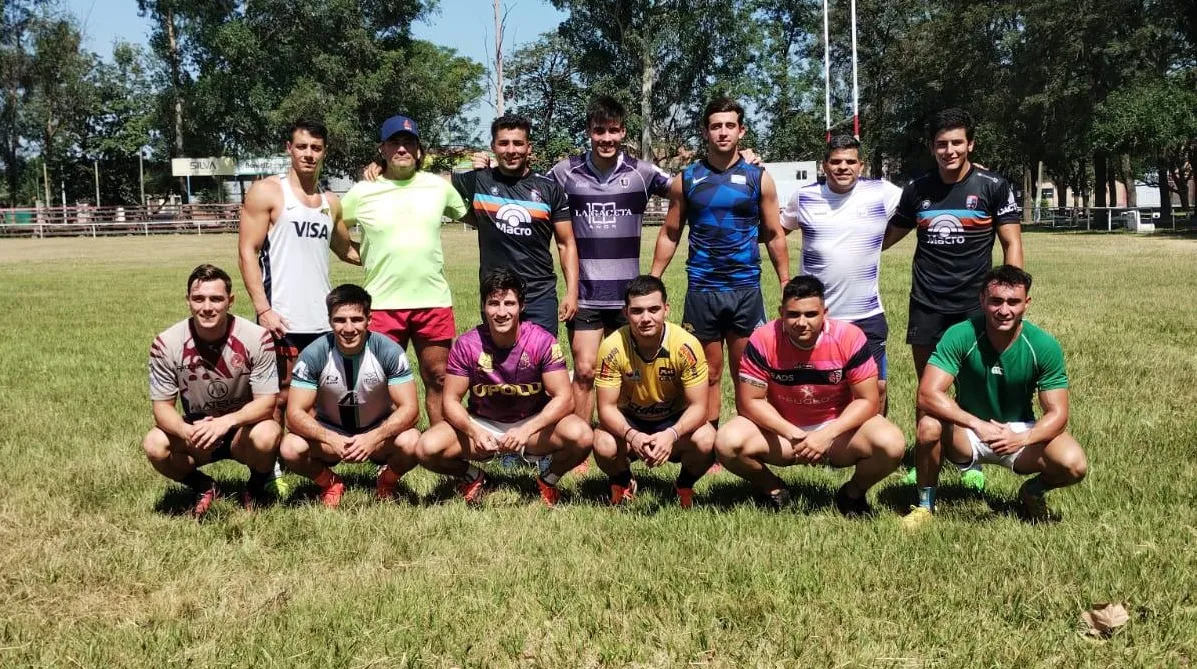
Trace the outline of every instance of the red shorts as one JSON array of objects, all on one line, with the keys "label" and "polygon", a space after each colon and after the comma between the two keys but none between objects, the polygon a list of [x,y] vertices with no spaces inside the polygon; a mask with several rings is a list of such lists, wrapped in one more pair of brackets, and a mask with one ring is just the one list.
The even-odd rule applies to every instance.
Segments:
[{"label": "red shorts", "polygon": [[371,312],[369,330],[386,335],[404,348],[412,337],[424,341],[432,342],[443,341],[450,341],[457,335],[453,310],[450,306],[414,309],[380,309]]}]

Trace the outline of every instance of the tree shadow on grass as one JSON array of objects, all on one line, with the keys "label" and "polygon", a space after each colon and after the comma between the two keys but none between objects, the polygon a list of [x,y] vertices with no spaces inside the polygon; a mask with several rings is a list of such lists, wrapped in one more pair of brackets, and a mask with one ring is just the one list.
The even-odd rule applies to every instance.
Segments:
[{"label": "tree shadow on grass", "polygon": [[[754,506],[768,510],[774,510],[747,482],[737,478],[722,478],[710,480],[707,486],[696,499],[696,504],[708,508],[726,511],[745,506]],[[808,513],[827,508],[834,508],[834,488],[804,480],[784,482],[792,497],[792,503],[782,512],[801,513]]]}]

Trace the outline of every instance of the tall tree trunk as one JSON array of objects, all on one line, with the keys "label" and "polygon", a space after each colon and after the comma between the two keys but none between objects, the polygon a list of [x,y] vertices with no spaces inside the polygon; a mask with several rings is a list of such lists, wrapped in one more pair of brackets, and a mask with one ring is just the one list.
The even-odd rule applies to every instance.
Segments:
[{"label": "tall tree trunk", "polygon": [[1158,185],[1160,200],[1160,225],[1170,225],[1172,216],[1171,205],[1171,190],[1168,184],[1169,174],[1167,157],[1162,152],[1157,158]]},{"label": "tall tree trunk", "polygon": [[[174,100],[173,147],[172,156],[177,157],[185,157],[183,133],[184,118],[183,117],[181,60],[175,28],[173,10],[168,8],[162,19],[164,23],[168,40],[169,60],[171,83]],[[189,196],[186,177],[179,177],[179,187],[185,203],[189,203]]]},{"label": "tall tree trunk", "polygon": [[1068,189],[1067,184],[1067,180],[1061,179],[1057,181],[1053,181],[1053,184],[1056,190],[1057,200],[1057,204],[1059,215],[1064,216],[1067,208],[1067,193]]},{"label": "tall tree trunk", "polygon": [[1135,179],[1132,170],[1130,157],[1128,153],[1124,153],[1119,156],[1119,175],[1124,187],[1126,194],[1126,207],[1137,207],[1137,196],[1135,184]]},{"label": "tall tree trunk", "polygon": [[641,135],[641,160],[655,162],[655,157],[653,153],[651,128],[652,118],[652,95],[655,77],[655,63],[648,46],[646,45],[642,60],[643,68],[642,73],[640,107],[642,128]]},{"label": "tall tree trunk", "polygon": [[1035,185],[1034,181],[1033,170],[1031,166],[1024,164],[1022,178],[1023,200],[1023,217],[1022,221],[1024,225],[1029,224],[1033,222],[1035,199]]},{"label": "tall tree trunk", "polygon": [[1103,151],[1096,151],[1094,155],[1094,205],[1098,210],[1093,217],[1094,226],[1105,227],[1109,212],[1103,209],[1107,206],[1107,154]]}]

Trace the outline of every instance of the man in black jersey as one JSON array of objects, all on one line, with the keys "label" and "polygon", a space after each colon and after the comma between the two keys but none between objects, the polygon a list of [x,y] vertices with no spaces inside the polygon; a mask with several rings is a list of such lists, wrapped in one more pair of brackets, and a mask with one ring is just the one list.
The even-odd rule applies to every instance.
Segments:
[{"label": "man in black jersey", "polygon": [[[577,312],[579,267],[568,200],[561,186],[551,179],[531,172],[529,158],[531,152],[530,123],[525,117],[506,115],[495,119],[491,127],[492,140],[491,148],[497,159],[497,166],[452,175],[452,184],[469,207],[479,235],[480,261],[479,277],[497,267],[516,268],[527,284],[523,320],[534,322],[556,336],[559,321],[571,320]],[[566,286],[564,300],[558,309],[556,290],[556,277],[549,245],[551,237],[555,239]]]},{"label": "man in black jersey", "polygon": [[[995,238],[1001,241],[1005,264],[1022,267],[1023,259],[1020,224],[1021,214],[1008,180],[972,163],[969,158],[974,146],[974,124],[970,113],[960,108],[948,108],[933,115],[928,134],[931,151],[937,162],[937,168],[907,184],[886,232],[883,249],[894,245],[913,229],[918,228],[913,265],[907,341],[911,347],[917,376],[921,379],[929,357],[947,328],[979,312],[978,298],[985,274],[992,267],[992,250]],[[939,462],[940,438],[944,430],[938,420],[919,414],[916,441],[916,460],[935,454],[934,462]],[[919,489],[934,485],[939,473],[919,466]],[[979,469],[965,475],[965,486],[983,491],[984,479]]]}]

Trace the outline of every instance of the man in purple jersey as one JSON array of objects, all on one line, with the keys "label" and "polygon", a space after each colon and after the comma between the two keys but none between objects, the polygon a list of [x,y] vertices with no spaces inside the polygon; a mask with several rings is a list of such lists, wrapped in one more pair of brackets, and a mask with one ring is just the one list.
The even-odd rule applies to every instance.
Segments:
[{"label": "man in purple jersey", "polygon": [[[427,469],[462,479],[460,489],[468,504],[480,502],[486,482],[485,475],[470,461],[485,461],[504,454],[515,454],[540,467],[537,483],[544,503],[552,507],[561,499],[557,484],[561,477],[587,458],[593,443],[593,433],[587,423],[573,414],[573,399],[563,354],[555,336],[532,322],[520,322],[520,314],[524,306],[524,280],[506,266],[488,271],[482,278],[481,292],[485,323],[461,335],[450,350],[444,386],[443,407],[445,420],[425,432],[418,444],[418,459]],[[468,406],[461,404],[468,390]]]}]

